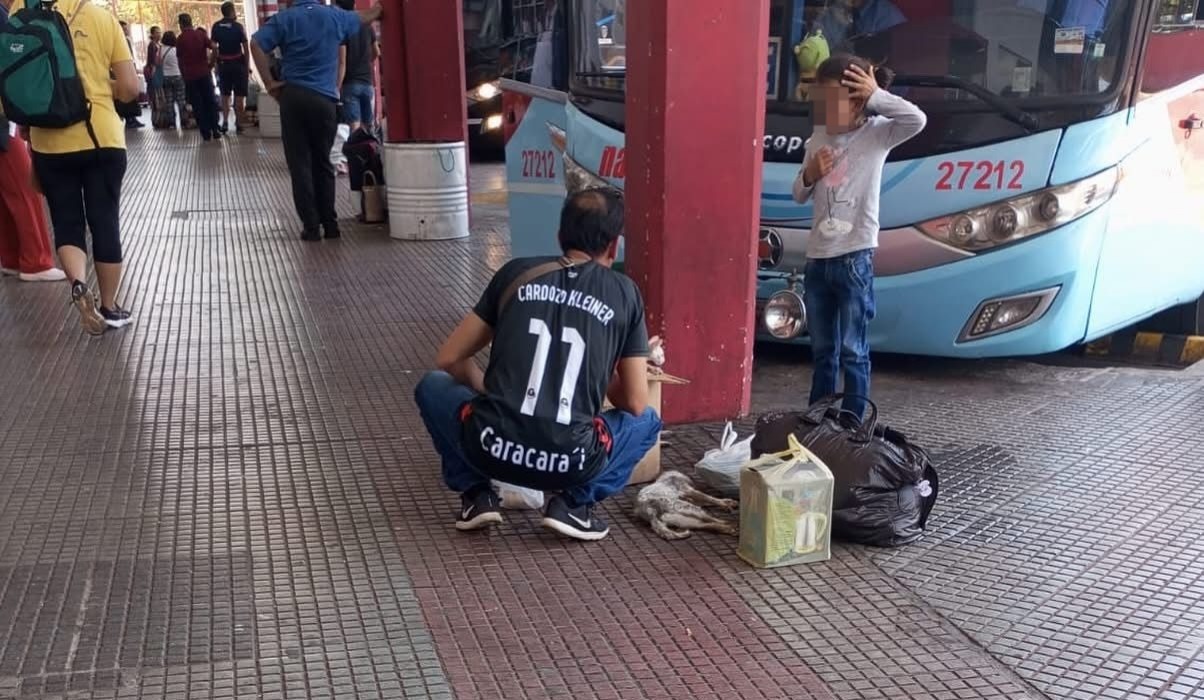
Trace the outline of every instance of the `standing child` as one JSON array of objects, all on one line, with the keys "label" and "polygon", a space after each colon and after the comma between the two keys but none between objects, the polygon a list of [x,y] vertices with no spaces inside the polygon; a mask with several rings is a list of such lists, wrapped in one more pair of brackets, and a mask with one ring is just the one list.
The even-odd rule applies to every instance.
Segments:
[{"label": "standing child", "polygon": [[862,58],[846,54],[834,54],[819,66],[811,96],[816,127],[806,145],[803,165],[794,183],[794,199],[801,203],[814,198],[813,228],[808,242],[804,284],[805,301],[815,365],[810,399],[812,403],[837,392],[837,372],[843,369],[845,397],[841,408],[861,418],[869,395],[870,364],[867,326],[874,315],[873,252],[878,245],[879,224],[878,215],[882,171],[889,151],[919,133],[927,123],[924,113],[910,102],[886,92],[894,73]]}]

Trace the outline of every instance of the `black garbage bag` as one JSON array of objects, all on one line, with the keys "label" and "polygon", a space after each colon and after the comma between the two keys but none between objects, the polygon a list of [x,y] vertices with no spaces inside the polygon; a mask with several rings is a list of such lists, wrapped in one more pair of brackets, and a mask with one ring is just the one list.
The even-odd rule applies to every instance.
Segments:
[{"label": "black garbage bag", "polygon": [[870,415],[863,424],[850,414],[840,412],[835,404],[844,396],[837,395],[820,401],[806,412],[769,414],[759,419],[751,450],[753,458],[783,451],[788,447],[788,437],[791,433],[827,465],[834,478],[832,534],[841,540],[874,546],[893,547],[913,542],[921,537],[938,494],[938,477],[926,451],[898,431],[877,424],[878,412],[875,404],[869,401]]}]

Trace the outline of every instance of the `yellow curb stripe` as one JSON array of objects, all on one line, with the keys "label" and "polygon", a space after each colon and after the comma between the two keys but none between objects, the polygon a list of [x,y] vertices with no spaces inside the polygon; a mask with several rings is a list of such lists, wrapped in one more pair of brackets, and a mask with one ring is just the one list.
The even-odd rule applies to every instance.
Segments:
[{"label": "yellow curb stripe", "polygon": [[470,199],[472,204],[506,204],[508,200],[507,191],[490,191],[486,192],[475,193],[471,195]]},{"label": "yellow curb stripe", "polygon": [[1161,350],[1164,334],[1158,333],[1148,333],[1142,332],[1137,334],[1134,341],[1133,352],[1135,356],[1152,359],[1158,358]]},{"label": "yellow curb stripe", "polygon": [[1181,363],[1188,365],[1204,361],[1204,336],[1189,336],[1186,340],[1180,358]]}]

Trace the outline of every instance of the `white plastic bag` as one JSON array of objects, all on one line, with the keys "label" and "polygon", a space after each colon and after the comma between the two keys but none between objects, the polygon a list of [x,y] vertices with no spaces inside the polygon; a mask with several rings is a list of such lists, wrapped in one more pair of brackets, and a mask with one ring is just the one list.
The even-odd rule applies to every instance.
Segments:
[{"label": "white plastic bag", "polygon": [[331,162],[339,173],[347,173],[347,161],[346,157],[343,153],[343,145],[350,136],[350,129],[348,124],[339,124],[336,131],[336,137],[330,153],[330,158]]},{"label": "white plastic bag", "polygon": [[696,465],[698,477],[704,483],[727,497],[737,497],[740,490],[740,468],[751,459],[751,445],[754,435],[739,441],[734,427],[728,421],[721,439],[719,448],[708,451]]},{"label": "white plastic bag", "polygon": [[498,494],[502,507],[509,509],[528,509],[537,510],[543,507],[544,499],[543,492],[513,485],[498,481],[492,481],[493,485]]}]

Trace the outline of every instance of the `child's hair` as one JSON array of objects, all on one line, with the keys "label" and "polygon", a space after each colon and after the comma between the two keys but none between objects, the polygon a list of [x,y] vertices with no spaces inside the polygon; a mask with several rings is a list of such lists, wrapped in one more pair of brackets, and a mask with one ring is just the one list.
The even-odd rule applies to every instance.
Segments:
[{"label": "child's hair", "polygon": [[830,81],[839,82],[844,79],[844,73],[851,67],[856,66],[873,75],[879,87],[885,89],[889,88],[895,77],[895,72],[883,66],[875,66],[867,59],[847,53],[836,53],[821,63],[816,73],[816,82]]}]

